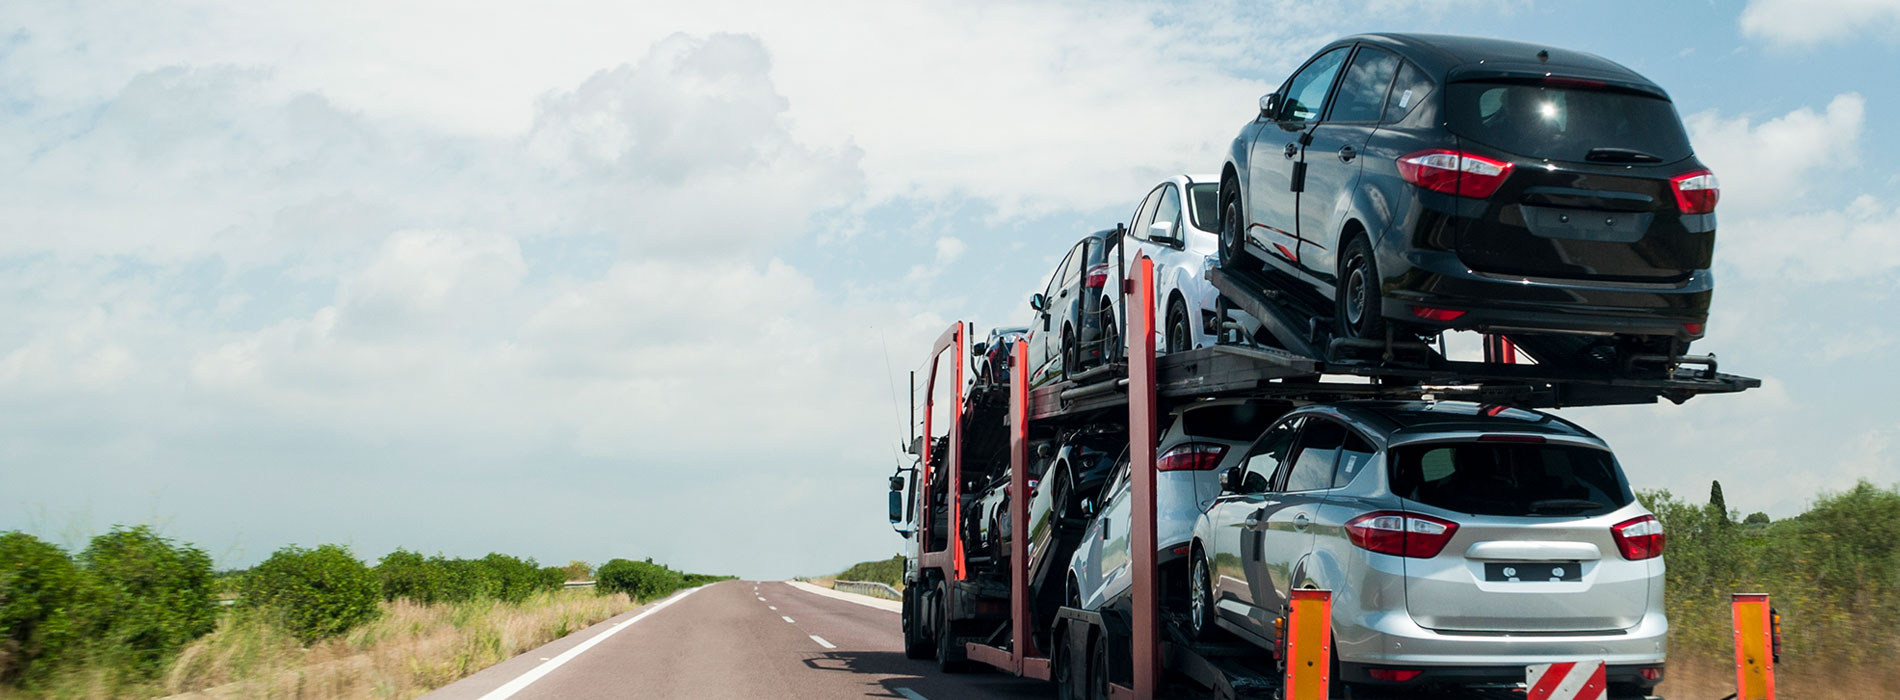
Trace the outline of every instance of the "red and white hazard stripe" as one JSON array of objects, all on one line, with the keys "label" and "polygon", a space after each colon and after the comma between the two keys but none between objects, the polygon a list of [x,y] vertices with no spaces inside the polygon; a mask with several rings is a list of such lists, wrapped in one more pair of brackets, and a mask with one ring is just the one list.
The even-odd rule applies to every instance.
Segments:
[{"label": "red and white hazard stripe", "polygon": [[1604,661],[1585,661],[1532,665],[1527,667],[1528,700],[1605,700],[1607,694],[1606,671]]}]

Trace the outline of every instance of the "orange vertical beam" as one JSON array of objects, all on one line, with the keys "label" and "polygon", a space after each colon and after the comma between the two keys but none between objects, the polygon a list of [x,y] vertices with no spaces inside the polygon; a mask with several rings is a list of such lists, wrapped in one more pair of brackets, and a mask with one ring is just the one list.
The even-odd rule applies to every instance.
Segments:
[{"label": "orange vertical beam", "polygon": [[1011,478],[1009,497],[1011,576],[1011,609],[1012,621],[1011,672],[1020,675],[1023,670],[1023,659],[1029,650],[1030,628],[1032,624],[1028,590],[1028,488],[1027,399],[1026,341],[1019,339],[1011,346],[1010,411],[1010,462]]},{"label": "orange vertical beam", "polygon": [[1132,594],[1132,650],[1134,698],[1148,700],[1155,696],[1159,675],[1159,609],[1157,556],[1155,451],[1157,435],[1154,318],[1154,272],[1152,259],[1144,256],[1134,261],[1133,298],[1123,308],[1130,310],[1127,357],[1129,378],[1129,428],[1132,494],[1131,555],[1133,567]]},{"label": "orange vertical beam", "polygon": [[1284,697],[1288,700],[1324,700],[1328,698],[1331,648],[1330,629],[1330,591],[1322,590],[1298,589],[1292,591],[1291,609],[1285,641],[1286,668]]},{"label": "orange vertical beam", "polygon": [[953,567],[956,580],[961,581],[966,578],[964,545],[961,536],[961,520],[963,508],[960,500],[962,483],[961,466],[962,449],[961,438],[964,414],[964,380],[963,375],[966,349],[965,324],[958,322],[955,329],[954,354],[952,421],[949,431],[949,452],[947,456],[950,480],[949,486],[950,524],[949,536],[953,552]]},{"label": "orange vertical beam", "polygon": [[1774,675],[1773,625],[1768,594],[1734,594],[1732,598],[1732,613],[1734,636],[1737,692],[1735,700],[1771,700],[1775,698]]}]

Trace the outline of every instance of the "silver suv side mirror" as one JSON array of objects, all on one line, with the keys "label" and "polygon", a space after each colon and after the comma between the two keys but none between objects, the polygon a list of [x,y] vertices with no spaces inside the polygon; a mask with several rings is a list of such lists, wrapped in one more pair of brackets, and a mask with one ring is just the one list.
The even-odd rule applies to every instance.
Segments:
[{"label": "silver suv side mirror", "polygon": [[1041,293],[1034,293],[1030,300],[1030,307],[1038,312],[1045,311],[1048,305],[1047,297]]}]

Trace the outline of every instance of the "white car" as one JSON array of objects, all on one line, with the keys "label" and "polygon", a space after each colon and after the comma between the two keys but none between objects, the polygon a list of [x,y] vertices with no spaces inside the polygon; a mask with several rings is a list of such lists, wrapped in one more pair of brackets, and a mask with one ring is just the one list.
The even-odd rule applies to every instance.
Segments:
[{"label": "white car", "polygon": [[[1125,279],[1132,273],[1134,262],[1144,255],[1155,260],[1155,349],[1160,354],[1214,345],[1220,329],[1215,307],[1220,294],[1207,279],[1206,271],[1218,263],[1219,179],[1211,175],[1177,175],[1158,184],[1142,201],[1120,240],[1125,250],[1108,249],[1105,258],[1111,272],[1117,264],[1125,266],[1120,278]],[[1122,298],[1109,284],[1105,300],[1099,305],[1105,317],[1101,325],[1107,348],[1119,348],[1126,319],[1122,312]]]},{"label": "white car", "polygon": [[[1162,598],[1179,607],[1187,602],[1188,551],[1196,521],[1221,493],[1221,475],[1238,465],[1255,439],[1291,408],[1280,402],[1243,399],[1217,399],[1184,405],[1162,417],[1157,447],[1156,502],[1158,565],[1162,569]],[[1128,455],[1124,449],[1100,495],[1091,495],[1084,509],[1094,514],[1069,562],[1068,605],[1096,611],[1125,598],[1131,583],[1130,533],[1132,510]]]}]

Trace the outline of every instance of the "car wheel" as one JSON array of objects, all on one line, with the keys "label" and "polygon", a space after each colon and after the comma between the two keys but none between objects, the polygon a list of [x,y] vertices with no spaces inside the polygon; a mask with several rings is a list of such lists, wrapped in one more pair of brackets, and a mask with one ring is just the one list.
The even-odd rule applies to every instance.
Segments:
[{"label": "car wheel", "polygon": [[1196,640],[1208,640],[1214,627],[1213,620],[1214,614],[1210,572],[1204,554],[1197,547],[1193,561],[1193,566],[1189,582],[1190,608],[1189,613],[1190,631]]},{"label": "car wheel", "polygon": [[1354,238],[1344,251],[1336,292],[1336,323],[1340,336],[1367,339],[1383,339],[1386,325],[1383,315],[1380,282],[1371,245],[1364,236]]},{"label": "car wheel", "polygon": [[1184,302],[1177,297],[1170,302],[1166,316],[1165,350],[1168,354],[1192,349],[1192,335],[1191,322]]},{"label": "car wheel", "polygon": [[1081,370],[1080,357],[1080,350],[1073,330],[1066,325],[1062,330],[1060,342],[1060,355],[1062,359],[1064,378],[1071,378]]},{"label": "car wheel", "polygon": [[1221,263],[1223,267],[1237,269],[1255,267],[1257,263],[1246,249],[1244,232],[1247,226],[1241,206],[1238,182],[1234,178],[1223,181],[1221,189],[1220,242]]},{"label": "car wheel", "polygon": [[1105,363],[1126,355],[1119,332],[1116,315],[1108,300],[1104,298],[1100,314],[1102,331],[1102,358]]},{"label": "car wheel", "polygon": [[1108,645],[1107,640],[1097,637],[1091,645],[1091,659],[1089,665],[1089,678],[1088,699],[1093,700],[1109,700],[1110,696],[1109,688],[1111,684],[1107,650]]},{"label": "car wheel", "polygon": [[966,662],[966,653],[955,634],[950,615],[951,609],[946,582],[938,591],[938,603],[939,623],[937,627],[937,659],[940,672],[947,673],[963,673]]}]

